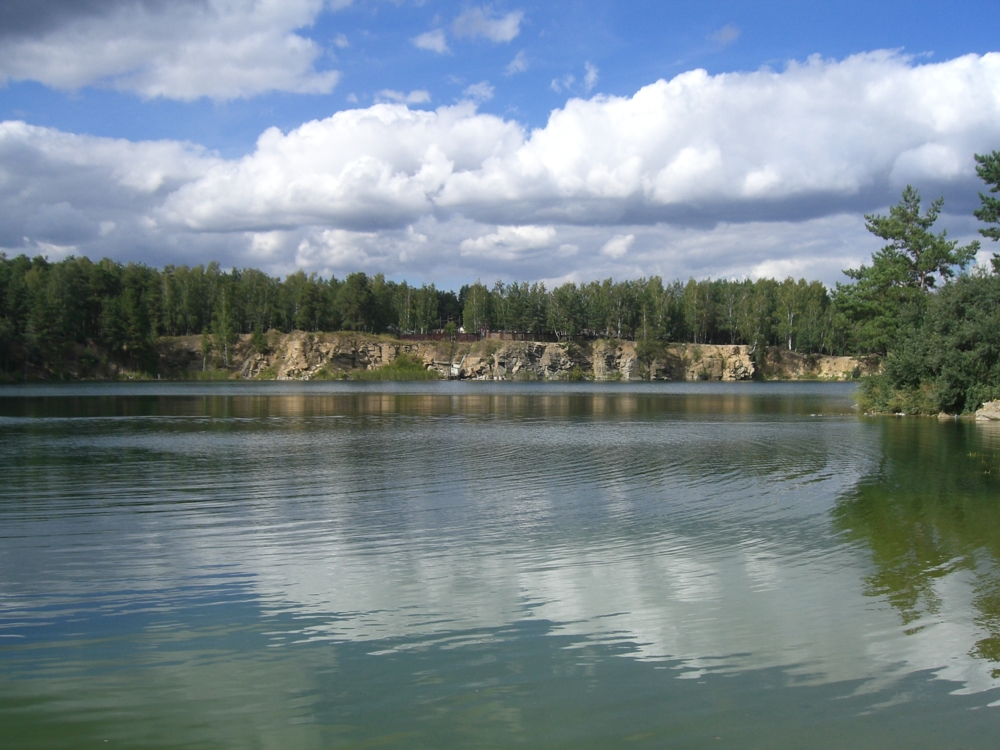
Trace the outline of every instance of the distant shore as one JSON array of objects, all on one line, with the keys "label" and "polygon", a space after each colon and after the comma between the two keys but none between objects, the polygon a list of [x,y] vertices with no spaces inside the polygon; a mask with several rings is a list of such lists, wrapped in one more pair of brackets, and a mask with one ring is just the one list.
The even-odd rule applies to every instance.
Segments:
[{"label": "distant shore", "polygon": [[17,380],[82,380],[127,379],[216,380],[233,379],[290,380],[379,379],[377,371],[392,367],[391,379],[448,379],[508,381],[565,381],[570,380],[625,381],[659,380],[672,381],[813,380],[846,381],[867,374],[865,362],[855,358],[800,354],[773,346],[757,357],[745,345],[662,344],[650,353],[632,341],[605,339],[581,342],[508,341],[489,338],[475,342],[402,340],[384,335],[271,331],[262,337],[242,335],[225,352],[218,349],[207,336],[161,337],[156,343],[157,375],[130,371],[87,347],[64,354],[55,368],[45,371],[27,368]]}]

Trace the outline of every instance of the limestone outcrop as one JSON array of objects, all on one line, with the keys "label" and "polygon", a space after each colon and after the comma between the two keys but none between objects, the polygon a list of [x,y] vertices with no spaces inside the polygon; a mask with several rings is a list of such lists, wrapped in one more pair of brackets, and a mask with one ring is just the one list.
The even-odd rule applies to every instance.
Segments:
[{"label": "limestone outcrop", "polygon": [[977,422],[1000,422],[1000,399],[982,404],[984,405],[977,411],[975,417]]},{"label": "limestone outcrop", "polygon": [[[740,345],[703,345],[685,344],[662,346],[651,359],[640,359],[635,342],[606,340],[583,343],[504,341],[488,339],[473,343],[394,340],[388,337],[345,333],[332,334],[297,332],[286,334],[272,331],[267,334],[267,345],[253,350],[249,336],[242,336],[231,348],[228,363],[220,362],[217,351],[208,360],[214,367],[239,378],[293,380],[341,378],[358,369],[376,369],[394,361],[400,354],[415,357],[444,378],[476,380],[567,380],[578,379],[636,381],[640,380],[737,381],[752,379],[756,373],[754,359],[748,347]],[[782,379],[846,379],[858,374],[858,360],[769,352],[764,375]],[[165,340],[161,346],[161,362],[167,372],[201,370],[205,362],[199,336]]]},{"label": "limestone outcrop", "polygon": [[654,379],[698,381],[703,380],[739,381],[753,379],[756,369],[748,346],[736,345],[702,345],[695,344],[667,347],[664,357],[654,359],[650,366],[649,376]]},{"label": "limestone outcrop", "polygon": [[458,365],[454,376],[460,379],[493,380],[553,380],[568,379],[574,367],[589,366],[587,360],[570,346],[556,343],[534,342],[492,342],[488,340],[473,346]]},{"label": "limestone outcrop", "polygon": [[779,347],[769,347],[764,355],[761,374],[766,378],[780,380],[848,380],[855,379],[863,374],[872,374],[872,368],[877,365],[867,363],[854,357],[804,354]]}]

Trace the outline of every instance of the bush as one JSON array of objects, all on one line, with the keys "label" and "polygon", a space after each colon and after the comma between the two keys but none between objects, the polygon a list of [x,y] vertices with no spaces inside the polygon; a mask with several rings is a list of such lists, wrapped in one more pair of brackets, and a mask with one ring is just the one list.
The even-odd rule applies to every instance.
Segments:
[{"label": "bush", "polygon": [[350,380],[361,381],[414,381],[435,380],[441,378],[436,370],[428,370],[420,359],[412,355],[402,354],[390,363],[374,370],[356,370],[349,374]]},{"label": "bush", "polygon": [[860,401],[865,410],[881,412],[901,412],[913,414],[964,413],[975,411],[983,402],[1000,397],[1000,276],[982,274],[961,277],[931,296],[925,314],[908,327],[897,346],[887,355],[882,372],[865,380],[861,386]]}]

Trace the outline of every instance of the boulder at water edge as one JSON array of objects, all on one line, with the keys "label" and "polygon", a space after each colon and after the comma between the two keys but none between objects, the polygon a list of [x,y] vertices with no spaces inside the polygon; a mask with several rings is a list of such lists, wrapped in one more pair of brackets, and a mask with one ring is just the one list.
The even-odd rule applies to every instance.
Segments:
[{"label": "boulder at water edge", "polygon": [[976,421],[1000,421],[1000,400],[996,400],[991,402],[985,403],[981,409],[977,410],[976,415]]}]

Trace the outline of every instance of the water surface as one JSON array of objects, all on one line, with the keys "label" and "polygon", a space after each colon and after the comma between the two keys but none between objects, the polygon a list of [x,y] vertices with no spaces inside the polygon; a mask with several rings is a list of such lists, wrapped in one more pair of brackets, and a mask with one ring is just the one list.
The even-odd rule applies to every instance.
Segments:
[{"label": "water surface", "polygon": [[857,416],[851,386],[831,384],[542,384],[142,383],[0,387],[0,722],[7,747],[612,747],[997,747],[1000,736],[1000,529],[1000,433],[985,424]]}]

